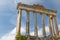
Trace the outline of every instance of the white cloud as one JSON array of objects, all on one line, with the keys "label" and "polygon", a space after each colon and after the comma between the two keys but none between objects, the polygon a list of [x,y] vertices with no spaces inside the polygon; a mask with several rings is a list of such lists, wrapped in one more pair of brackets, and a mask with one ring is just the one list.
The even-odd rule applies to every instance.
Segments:
[{"label": "white cloud", "polygon": [[60,32],[60,24],[58,28],[59,30]]},{"label": "white cloud", "polygon": [[[16,29],[15,27],[12,31],[6,34],[1,38],[0,39],[1,40],[14,40],[15,38]],[[21,27],[21,33],[22,35],[25,31],[25,28]]]},{"label": "white cloud", "polygon": [[[16,29],[15,27],[12,31],[1,38],[0,39],[1,40],[14,40],[15,39],[15,35]],[[43,36],[42,31],[42,27],[39,31],[38,29],[38,33],[39,37],[42,37]],[[21,34],[26,32],[25,28],[23,26],[21,29]],[[49,32],[49,27],[47,26],[45,27],[46,33]],[[34,32],[32,32],[29,34],[33,36],[34,34]],[[60,24],[59,27],[60,29]]]}]

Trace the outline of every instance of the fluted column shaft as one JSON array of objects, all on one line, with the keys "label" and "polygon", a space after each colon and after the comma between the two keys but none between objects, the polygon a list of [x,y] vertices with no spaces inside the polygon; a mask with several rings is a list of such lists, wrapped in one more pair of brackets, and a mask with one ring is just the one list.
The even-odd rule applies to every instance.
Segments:
[{"label": "fluted column shaft", "polygon": [[46,37],[45,25],[44,22],[44,14],[41,14],[42,18],[42,26],[43,36]]},{"label": "fluted column shaft", "polygon": [[31,40],[30,39],[29,35],[30,37],[29,30],[29,11],[27,11],[26,18],[26,36],[28,37],[27,40]]},{"label": "fluted column shaft", "polygon": [[19,9],[18,12],[17,17],[18,15],[17,19],[16,30],[16,34],[19,33],[20,33],[21,25],[21,19],[22,13],[21,15],[22,10]]}]

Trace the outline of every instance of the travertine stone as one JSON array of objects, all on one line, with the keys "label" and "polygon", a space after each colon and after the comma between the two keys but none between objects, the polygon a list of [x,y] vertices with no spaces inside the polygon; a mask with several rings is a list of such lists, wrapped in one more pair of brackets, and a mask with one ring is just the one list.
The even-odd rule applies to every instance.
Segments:
[{"label": "travertine stone", "polygon": [[33,11],[41,13],[39,12],[41,12],[45,14],[53,15],[57,15],[55,13],[57,12],[54,10],[47,9],[42,5],[28,5],[20,3],[18,3],[17,8],[18,9],[19,8],[24,10],[28,10],[33,12]]},{"label": "travertine stone", "polygon": [[36,38],[36,40],[38,40],[38,33],[37,22],[37,17],[35,12],[34,15],[34,35]]},{"label": "travertine stone", "polygon": [[29,11],[25,11],[27,12],[26,15],[26,32],[27,40],[30,40],[29,28]]},{"label": "travertine stone", "polygon": [[50,17],[51,21],[51,25],[53,37],[54,35],[55,32],[54,31],[54,26],[53,22],[54,23],[52,14]]},{"label": "travertine stone", "polygon": [[21,15],[22,10],[19,9],[18,11],[17,18],[16,30],[16,34],[19,33],[20,33],[21,25],[21,19],[22,13]]},{"label": "travertine stone", "polygon": [[43,36],[46,37],[45,25],[44,22],[44,14],[41,14],[42,18],[42,28]]},{"label": "travertine stone", "polygon": [[44,18],[44,14],[41,14],[42,20],[42,29],[44,40],[46,40],[46,34],[45,27]]},{"label": "travertine stone", "polygon": [[[56,32],[57,36],[59,35],[59,31],[58,30],[57,20],[56,20],[56,11],[55,10],[46,9],[43,5],[39,5],[38,4],[36,5],[36,4],[35,5],[26,5],[26,4],[18,3],[18,5],[17,5],[18,14],[17,15],[18,17],[17,17],[17,24],[16,24],[16,35],[18,34],[18,35],[20,35],[20,31],[21,31],[21,16],[22,16],[22,13],[21,12],[22,12],[22,10],[26,10],[27,14],[26,14],[26,36],[27,36],[27,40],[32,40],[30,39],[30,32],[29,32],[29,12],[33,12],[34,13],[34,36],[36,39],[35,40],[40,40],[38,39],[38,27],[37,27],[37,18],[36,15],[37,13],[40,13],[42,18],[42,27],[43,29],[42,32],[43,32],[44,39],[43,40],[47,40],[47,38],[49,38],[49,40],[56,40],[52,38],[55,38],[56,35],[54,36],[55,32],[54,32],[54,24],[53,23],[55,23]],[[49,29],[50,29],[50,35],[48,37],[46,37],[46,32],[45,33],[44,14],[48,15],[48,19],[49,19]],[[58,40],[57,37],[56,38]],[[53,19],[55,19],[53,20]],[[17,37],[18,38],[18,37]],[[20,38],[20,37],[19,37]],[[19,40],[20,40],[20,39]]]},{"label": "travertine stone", "polygon": [[53,40],[53,37],[52,39],[53,35],[52,28],[53,27],[52,22],[52,16],[51,15],[47,16],[49,17],[49,24],[50,34],[51,40]]},{"label": "travertine stone", "polygon": [[58,27],[57,23],[56,16],[54,16],[54,20],[56,31],[57,37],[59,34]]},{"label": "travertine stone", "polygon": [[38,36],[37,24],[37,17],[35,12],[34,14],[34,36]]},{"label": "travertine stone", "polygon": [[21,27],[21,19],[22,13],[21,15],[22,10],[20,9],[18,10],[17,19],[16,30],[16,36],[15,40],[21,40],[21,35],[20,31]]}]

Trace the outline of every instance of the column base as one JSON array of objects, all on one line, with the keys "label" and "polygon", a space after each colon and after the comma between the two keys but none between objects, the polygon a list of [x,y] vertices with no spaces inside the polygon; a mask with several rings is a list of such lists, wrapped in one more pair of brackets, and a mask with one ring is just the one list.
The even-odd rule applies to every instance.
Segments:
[{"label": "column base", "polygon": [[30,35],[25,35],[26,39],[26,40],[30,40]]},{"label": "column base", "polygon": [[39,40],[37,37],[36,40]]},{"label": "column base", "polygon": [[35,40],[39,40],[37,36],[36,35]]},{"label": "column base", "polygon": [[47,40],[46,36],[45,38],[44,36],[44,40]]},{"label": "column base", "polygon": [[30,36],[27,36],[27,40],[30,40]]},{"label": "column base", "polygon": [[49,36],[49,40],[54,40],[53,36]]},{"label": "column base", "polygon": [[30,35],[26,35],[26,40],[30,40]]}]

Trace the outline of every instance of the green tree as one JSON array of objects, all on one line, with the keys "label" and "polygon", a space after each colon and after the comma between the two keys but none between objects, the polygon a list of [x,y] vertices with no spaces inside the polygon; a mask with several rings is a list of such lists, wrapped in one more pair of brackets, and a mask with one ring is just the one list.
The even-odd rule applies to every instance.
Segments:
[{"label": "green tree", "polygon": [[17,33],[16,38],[16,40],[21,40],[21,34],[19,33]]}]

